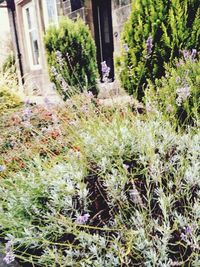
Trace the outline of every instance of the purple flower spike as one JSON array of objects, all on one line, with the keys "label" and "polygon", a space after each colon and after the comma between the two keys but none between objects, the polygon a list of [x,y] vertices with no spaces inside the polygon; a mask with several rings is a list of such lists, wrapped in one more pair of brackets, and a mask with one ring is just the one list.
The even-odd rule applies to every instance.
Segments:
[{"label": "purple flower spike", "polygon": [[89,214],[85,214],[81,216],[78,216],[75,222],[78,224],[83,224],[87,223],[87,222],[89,219],[90,215]]},{"label": "purple flower spike", "polygon": [[101,62],[101,65],[102,77],[103,75],[102,79],[104,82],[108,81],[108,79],[110,72],[110,67],[107,66],[106,61],[102,61],[104,62]]},{"label": "purple flower spike", "polygon": [[146,46],[147,54],[148,58],[152,53],[153,43],[153,38],[150,36],[149,36],[146,42]]},{"label": "purple flower spike", "polygon": [[192,233],[192,227],[188,225],[185,229],[185,234],[187,235],[191,235]]},{"label": "purple flower spike", "polygon": [[197,50],[196,49],[192,49],[191,58],[193,61],[195,59],[197,54]]},{"label": "purple flower spike", "polygon": [[101,62],[101,67],[102,73],[103,75],[108,74],[109,76],[110,69],[111,68],[107,66],[106,61],[102,61],[104,62]]},{"label": "purple flower spike", "polygon": [[12,241],[8,241],[6,244],[6,254],[4,258],[3,257],[3,261],[7,264],[8,264],[12,263],[15,259],[15,255],[13,251],[12,250]]}]

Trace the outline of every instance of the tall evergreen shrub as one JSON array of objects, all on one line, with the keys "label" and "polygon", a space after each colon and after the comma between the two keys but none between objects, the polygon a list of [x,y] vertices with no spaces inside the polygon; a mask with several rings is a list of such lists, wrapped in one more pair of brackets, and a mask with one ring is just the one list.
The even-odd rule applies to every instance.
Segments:
[{"label": "tall evergreen shrub", "polygon": [[46,49],[49,68],[50,77],[51,81],[55,84],[57,89],[64,98],[67,98],[72,88],[75,92],[86,90],[94,92],[96,91],[97,70],[96,55],[96,50],[95,46],[94,41],[88,28],[85,24],[80,18],[76,21],[73,21],[65,17],[60,23],[58,27],[52,25],[48,30],[45,36],[45,45]]},{"label": "tall evergreen shrub", "polygon": [[[117,65],[121,66],[120,76],[122,84],[129,94],[135,93],[138,99],[141,100],[142,98],[147,79],[154,81],[156,78],[160,78],[164,73],[164,62],[172,62],[173,59],[180,56],[182,50],[187,49],[195,49],[199,50],[200,46],[200,5],[199,0],[134,0],[132,6],[132,11],[129,19],[125,26],[122,39],[124,48],[120,59]],[[149,50],[147,42],[148,38],[152,38],[152,51],[147,51]]]}]

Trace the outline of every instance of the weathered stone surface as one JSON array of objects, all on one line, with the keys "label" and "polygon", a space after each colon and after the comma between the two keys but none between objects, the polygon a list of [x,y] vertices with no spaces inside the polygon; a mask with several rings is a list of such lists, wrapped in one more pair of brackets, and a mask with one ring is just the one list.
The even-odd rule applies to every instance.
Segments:
[{"label": "weathered stone surface", "polygon": [[131,0],[113,0],[112,5],[114,10],[119,8],[130,4],[131,2]]},{"label": "weathered stone surface", "polygon": [[121,0],[121,7],[127,5],[131,3],[131,0]]},{"label": "weathered stone surface", "polygon": [[[113,11],[112,18],[113,16],[113,29],[114,39],[115,55],[119,55],[120,54],[121,42],[121,33],[124,27],[124,24],[127,20],[130,15],[131,11],[131,5],[129,4],[118,8],[114,10]],[[124,3],[126,3],[130,0],[124,0]]]},{"label": "weathered stone surface", "polygon": [[131,5],[127,5],[118,9],[113,12],[113,26],[115,26],[119,25],[124,24],[125,20],[126,22],[130,14],[131,9],[130,6]]}]

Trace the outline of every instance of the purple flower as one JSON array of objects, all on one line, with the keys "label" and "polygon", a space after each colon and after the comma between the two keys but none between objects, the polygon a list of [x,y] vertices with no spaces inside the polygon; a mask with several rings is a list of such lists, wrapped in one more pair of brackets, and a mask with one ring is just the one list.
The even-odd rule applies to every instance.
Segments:
[{"label": "purple flower", "polygon": [[15,259],[15,254],[11,251],[9,252],[7,252],[5,257],[3,259],[4,263],[5,261],[7,265],[8,264],[12,263]]},{"label": "purple flower", "polygon": [[182,87],[177,89],[176,92],[178,96],[177,100],[176,101],[177,105],[180,105],[182,102],[183,101],[187,99],[190,95],[190,87],[186,85],[187,86]]},{"label": "purple flower", "polygon": [[78,216],[75,222],[78,224],[85,224],[88,220],[90,216],[89,214],[85,214],[81,216]]},{"label": "purple flower", "polygon": [[94,96],[92,92],[90,90],[88,93],[87,91],[86,98],[87,96],[89,100],[90,98],[90,101],[93,97],[94,99]]},{"label": "purple flower", "polygon": [[81,109],[83,113],[87,113],[88,112],[88,108],[85,104]]},{"label": "purple flower", "polygon": [[185,227],[185,234],[187,235],[191,235],[192,233],[192,227],[188,225],[189,226]]},{"label": "purple flower", "polygon": [[25,104],[26,105],[30,105],[31,103],[30,99],[26,99]]},{"label": "purple flower", "polygon": [[110,71],[110,67],[107,66],[106,61],[102,61],[104,62],[101,62],[101,66],[102,74],[104,75],[109,73]]},{"label": "purple flower", "polygon": [[183,56],[185,60],[188,60],[190,57],[190,51],[188,50],[183,50]]},{"label": "purple flower", "polygon": [[3,259],[4,263],[5,261],[7,265],[8,264],[12,263],[15,259],[15,255],[13,251],[12,250],[12,241],[8,241],[6,244],[6,249],[5,247],[6,253],[6,254],[4,258]]},{"label": "purple flower", "polygon": [[0,165],[0,172],[2,172],[6,170],[6,167],[2,165]]},{"label": "purple flower", "polygon": [[196,49],[192,49],[191,58],[193,60],[194,60],[197,54],[197,50]]},{"label": "purple flower", "polygon": [[103,77],[102,79],[105,83],[107,81],[110,73],[110,67],[107,66],[106,61],[102,61],[104,62],[101,62],[101,67],[102,75]]},{"label": "purple flower", "polygon": [[124,51],[127,53],[129,52],[129,49],[128,44],[124,43],[126,44],[123,44]]},{"label": "purple flower", "polygon": [[184,50],[182,51],[184,59],[186,60],[184,61],[190,60],[194,60],[197,54],[197,50],[196,49],[192,49],[192,51],[188,50]]},{"label": "purple flower", "polygon": [[180,83],[181,79],[179,76],[176,78],[176,82],[177,84]]},{"label": "purple flower", "polygon": [[62,53],[60,51],[56,51],[56,54],[55,52],[57,62],[61,68],[62,67],[64,66],[64,62],[62,57]]},{"label": "purple flower", "polygon": [[167,113],[171,113],[172,109],[172,106],[170,105],[169,104],[166,108]]},{"label": "purple flower", "polygon": [[28,108],[25,108],[22,116],[23,121],[29,120],[31,116],[32,112],[32,110]]},{"label": "purple flower", "polygon": [[191,226],[190,227],[189,225],[184,228],[184,233],[181,233],[181,238],[183,241],[187,241],[188,239],[192,234],[192,230],[193,230]]},{"label": "purple flower", "polygon": [[81,157],[81,155],[80,151],[77,151],[77,157],[79,161]]},{"label": "purple flower", "polygon": [[149,36],[146,42],[146,46],[147,56],[148,57],[151,55],[153,46],[153,38],[150,36]]}]

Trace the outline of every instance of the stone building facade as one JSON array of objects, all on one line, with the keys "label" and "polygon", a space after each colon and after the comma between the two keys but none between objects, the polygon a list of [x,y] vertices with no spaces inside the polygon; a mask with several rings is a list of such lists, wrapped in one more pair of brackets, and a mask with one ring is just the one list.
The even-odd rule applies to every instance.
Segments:
[{"label": "stone building facade", "polygon": [[43,91],[40,93],[46,93],[50,90],[50,85],[44,47],[43,36],[50,23],[58,24],[60,17],[67,16],[75,20],[77,16],[82,17],[84,21],[88,24],[96,43],[97,49],[97,59],[100,71],[101,62],[105,60],[111,68],[111,72],[114,80],[114,54],[118,54],[120,50],[120,36],[122,28],[130,13],[131,5],[131,0],[15,0],[16,20],[23,69],[25,84],[25,88]]}]

